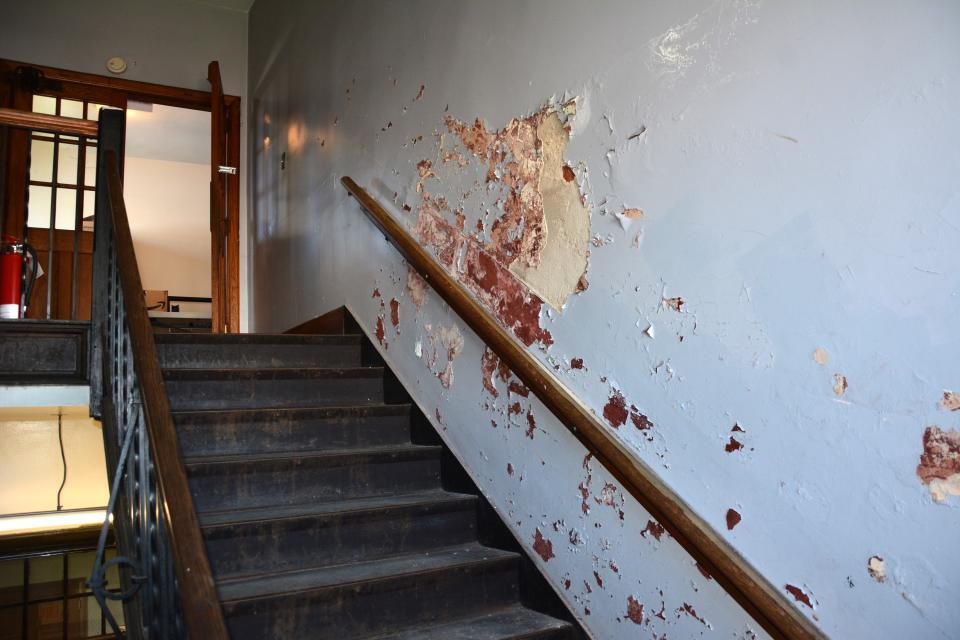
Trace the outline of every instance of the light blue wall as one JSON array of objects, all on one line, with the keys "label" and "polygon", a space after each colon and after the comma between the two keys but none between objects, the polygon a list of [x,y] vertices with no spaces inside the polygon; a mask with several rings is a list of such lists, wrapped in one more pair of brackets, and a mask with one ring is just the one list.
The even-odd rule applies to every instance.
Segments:
[{"label": "light blue wall", "polygon": [[[649,516],[627,499],[624,518],[595,500],[609,477],[594,463],[583,467],[584,449],[536,402],[530,403],[539,428],[531,441],[521,425],[506,429],[503,405],[483,393],[480,365],[483,346],[434,295],[418,313],[405,289],[406,267],[338,185],[349,174],[412,226],[400,203],[418,206],[416,162],[435,157],[445,115],[497,129],[555,98],[580,97],[567,154],[592,208],[591,233],[609,242],[590,249],[589,289],[542,318],[556,344],[531,350],[599,414],[615,386],[655,423],[651,441],[628,425],[616,432],[778,588],[793,584],[808,594],[816,609],[799,605],[831,638],[960,638],[960,559],[958,498],[935,504],[916,474],[925,427],[960,428],[960,416],[937,407],[944,389],[960,389],[960,257],[960,126],[960,6],[957,2],[697,0],[674,2],[571,2],[566,0],[261,2],[251,10],[249,50],[252,280],[256,330],[280,330],[346,303],[371,334],[382,310],[373,290],[401,301],[399,334],[387,322],[386,357],[429,416],[441,415],[440,431],[521,541],[530,546],[537,528],[552,541],[555,557],[542,565],[549,579],[596,637],[741,637],[753,624],[672,540],[641,536]],[[452,326],[465,334],[450,390],[444,389],[420,356],[440,329]],[[638,629],[625,617],[629,595],[643,604],[651,625]],[[627,231],[611,213],[624,204],[646,211]],[[438,179],[429,188],[457,203],[462,183]],[[886,581],[871,578],[866,563],[875,554],[885,561]],[[744,429],[742,451],[724,452],[735,422]],[[590,514],[583,515],[579,487],[592,472]],[[850,386],[841,397],[833,390],[835,373],[845,376]],[[728,532],[724,515],[733,507],[743,522]],[[663,305],[662,298],[684,299],[681,314]],[[713,631],[682,611],[691,604]],[[813,361],[818,346],[829,354],[825,366]],[[585,370],[566,367],[571,357],[583,357]]]}]

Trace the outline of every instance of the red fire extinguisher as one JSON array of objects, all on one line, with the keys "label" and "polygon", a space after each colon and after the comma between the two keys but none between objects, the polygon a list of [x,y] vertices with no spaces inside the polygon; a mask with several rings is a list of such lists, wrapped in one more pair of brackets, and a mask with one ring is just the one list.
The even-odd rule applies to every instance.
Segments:
[{"label": "red fire extinguisher", "polygon": [[0,238],[0,319],[15,319],[23,317],[36,279],[39,266],[36,252],[30,245],[4,233]]}]

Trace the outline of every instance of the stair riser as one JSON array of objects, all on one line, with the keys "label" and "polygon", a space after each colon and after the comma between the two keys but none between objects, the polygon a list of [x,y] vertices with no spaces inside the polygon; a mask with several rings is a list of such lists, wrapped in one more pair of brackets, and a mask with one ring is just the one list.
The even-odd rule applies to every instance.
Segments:
[{"label": "stair riser", "polygon": [[293,417],[278,413],[259,421],[238,417],[226,417],[215,422],[194,422],[177,420],[179,442],[185,455],[214,455],[223,454],[338,449],[359,446],[377,446],[408,443],[410,438],[409,415],[405,413],[397,415],[330,418],[316,417]]},{"label": "stair riser", "polygon": [[493,607],[505,606],[518,598],[518,576],[516,560],[511,560],[397,577],[376,582],[364,582],[283,597],[224,603],[224,611],[232,640],[260,640],[264,638],[327,638],[344,640],[398,628],[473,615]]},{"label": "stair riser", "polygon": [[306,461],[281,465],[247,464],[222,464],[200,469],[188,467],[189,482],[197,510],[204,511],[304,503],[399,493],[411,493],[438,487],[441,462],[438,457],[407,460],[362,462],[339,466]]},{"label": "stair riser", "polygon": [[167,380],[166,386],[173,411],[227,409],[282,408],[295,407],[365,405],[383,402],[383,378],[345,378],[238,379],[228,380]]},{"label": "stair riser", "polygon": [[304,566],[320,566],[372,560],[390,555],[424,551],[434,548],[470,542],[476,538],[475,505],[468,503],[455,510],[422,507],[399,512],[353,514],[222,527],[205,531],[207,553],[215,576],[250,574],[261,571],[291,570]]},{"label": "stair riser", "polygon": [[165,344],[161,342],[156,346],[162,367],[173,368],[287,368],[358,367],[361,362],[360,344],[327,345],[265,344],[224,345],[210,344]]}]

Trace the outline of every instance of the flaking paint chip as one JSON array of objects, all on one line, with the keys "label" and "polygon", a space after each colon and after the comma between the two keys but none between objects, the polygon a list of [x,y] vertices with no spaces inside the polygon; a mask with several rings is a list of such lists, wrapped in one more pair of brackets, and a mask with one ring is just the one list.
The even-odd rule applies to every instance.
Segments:
[{"label": "flaking paint chip", "polygon": [[822,347],[818,347],[813,354],[813,358],[816,363],[822,366],[826,365],[828,361],[828,353],[826,349]]},{"label": "flaking paint chip", "polygon": [[849,386],[846,378],[844,375],[837,373],[839,374],[834,374],[834,384],[833,386],[834,392],[838,397],[842,397],[845,393]]},{"label": "flaking paint chip", "polygon": [[883,583],[886,578],[886,572],[884,558],[875,555],[868,559],[868,572],[870,576],[878,582]]},{"label": "flaking paint chip", "polygon": [[945,390],[942,397],[939,402],[940,407],[949,411],[960,411],[960,392],[949,391]]}]

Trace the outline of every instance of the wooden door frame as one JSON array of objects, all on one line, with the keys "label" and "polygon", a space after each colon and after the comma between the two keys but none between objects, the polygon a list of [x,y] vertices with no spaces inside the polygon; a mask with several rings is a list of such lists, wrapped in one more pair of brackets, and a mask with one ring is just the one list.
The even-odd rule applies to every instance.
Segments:
[{"label": "wooden door frame", "polygon": [[[211,112],[210,92],[73,71],[4,59],[0,59],[0,106],[30,110],[32,101],[23,85],[28,82],[29,94],[42,93],[75,100],[80,99],[124,108],[130,100]],[[235,174],[227,176],[227,240],[230,256],[223,275],[227,294],[225,326],[228,332],[240,332],[239,293],[239,234],[240,124],[240,97],[232,95],[224,95],[228,141],[228,163],[239,170]],[[23,164],[7,161],[0,182],[0,205],[0,229],[14,229],[14,235],[20,235],[24,222],[22,216],[25,206],[21,189],[10,189],[11,185],[24,184],[26,180],[26,168]],[[7,127],[0,142],[0,149],[8,160],[26,152],[29,142],[28,133]],[[7,219],[6,212],[21,212],[20,218]],[[215,286],[211,293],[216,296]]]}]

